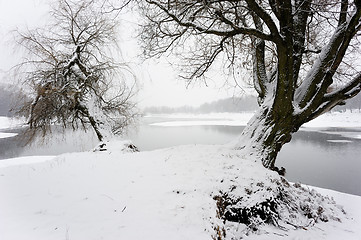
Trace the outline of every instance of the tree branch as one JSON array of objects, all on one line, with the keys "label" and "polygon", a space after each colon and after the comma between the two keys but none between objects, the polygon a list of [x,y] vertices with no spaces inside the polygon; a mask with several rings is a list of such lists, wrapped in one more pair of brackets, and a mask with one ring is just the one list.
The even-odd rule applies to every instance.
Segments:
[{"label": "tree branch", "polygon": [[[253,60],[253,77],[255,90],[257,91],[259,98],[259,103],[262,103],[266,95],[267,91],[267,87],[266,87],[269,80],[267,76],[265,62],[265,41],[261,39],[254,38],[252,39],[254,47]],[[263,26],[262,24],[259,16],[255,14],[251,14],[255,25],[258,30],[263,31]]]},{"label": "tree branch", "polygon": [[[149,4],[153,4],[159,8],[165,13],[174,21],[179,25],[183,27],[195,29],[196,30],[200,33],[210,34],[218,36],[227,37],[234,36],[240,34],[242,34],[254,36],[265,40],[272,41],[276,40],[273,38],[275,37],[270,34],[265,34],[265,33],[253,28],[249,28],[236,26],[232,24],[233,30],[227,31],[220,31],[208,28],[205,28],[195,24],[192,22],[188,21],[184,21],[171,12],[165,7],[161,4],[157,2],[149,0],[146,0]],[[225,22],[223,22],[227,24],[229,23]]]},{"label": "tree branch", "polygon": [[[273,42],[280,44],[281,44],[282,40],[281,35],[280,37],[279,31],[275,23],[270,15],[254,0],[246,0],[247,3],[250,9],[254,11],[256,15],[258,15],[265,23],[270,30],[272,38],[273,38]],[[268,39],[263,39],[266,40]]]},{"label": "tree branch", "polygon": [[308,106],[309,110],[305,109],[307,111],[312,111],[314,108],[314,104],[308,104],[313,101],[317,105],[321,101],[327,90],[328,86],[332,84],[334,74],[341,63],[352,38],[354,37],[358,30],[357,26],[358,26],[361,15],[361,6],[356,9],[351,19],[350,19],[337,28],[330,41],[322,50],[320,54],[320,59],[316,61],[305,80],[297,90],[296,99],[299,103],[301,108]]},{"label": "tree branch", "polygon": [[333,99],[338,99],[345,100],[353,97],[355,93],[357,94],[361,89],[361,72],[360,72],[347,84],[340,89],[336,91],[329,93],[324,96],[324,102],[329,101]]},{"label": "tree branch", "polygon": [[346,22],[347,16],[348,4],[349,6],[348,0],[342,0],[341,3],[341,7],[339,16],[338,25],[339,26],[340,26],[344,23]]}]

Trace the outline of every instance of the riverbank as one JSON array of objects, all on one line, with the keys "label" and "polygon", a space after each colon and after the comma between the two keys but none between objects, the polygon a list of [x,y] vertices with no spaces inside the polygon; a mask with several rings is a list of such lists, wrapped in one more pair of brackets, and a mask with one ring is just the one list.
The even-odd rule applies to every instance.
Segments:
[{"label": "riverbank", "polygon": [[17,133],[9,132],[7,131],[11,131],[11,129],[21,126],[22,123],[23,125],[23,120],[16,119],[3,116],[0,116],[0,139],[3,138],[9,138],[14,137],[18,135]]},{"label": "riverbank", "polygon": [[0,116],[0,131],[7,129],[10,129],[19,127],[23,124],[25,120],[24,119],[12,118],[4,116]]},{"label": "riverbank", "polygon": [[[358,127],[361,116],[358,111],[344,113],[330,113],[322,116],[322,128],[320,124],[314,126],[302,128],[293,136],[292,142],[284,146],[278,157],[277,166],[286,168],[286,176],[289,180],[338,191],[361,196],[361,190],[358,185],[361,180],[361,167],[359,159],[359,150],[361,146],[361,127]],[[226,144],[237,139],[244,126],[253,113],[219,113],[207,115],[191,115],[187,114],[157,115],[143,118],[140,125],[125,138],[131,139],[140,151],[146,151],[190,144]],[[90,132],[85,133],[81,131],[71,131],[65,131],[65,135],[57,134],[53,130],[54,136],[41,145],[24,146],[19,136],[0,139],[0,160],[22,156],[41,156],[58,155],[64,153],[85,151],[92,148],[97,142],[96,137]],[[20,132],[14,129],[1,130],[7,133]],[[344,122],[344,128],[329,128],[337,126]],[[171,122],[170,126],[161,126],[167,122]],[[177,125],[179,121],[186,126]],[[318,172],[322,168],[322,175]],[[232,126],[222,125],[228,123]],[[198,125],[194,125],[196,120]],[[150,125],[156,123],[160,125]],[[337,180],[333,176],[338,176]]]},{"label": "riverbank", "polygon": [[[322,207],[322,219],[314,222],[301,214],[296,214],[291,226],[283,220],[288,216],[286,208],[281,211],[279,223],[283,229],[261,224],[256,232],[249,231],[244,224],[237,224],[219,219],[217,215],[217,205],[214,197],[228,191],[243,197],[251,206],[274,194],[266,190],[281,187],[287,192],[288,186],[279,185],[278,175],[265,169],[259,164],[224,146],[212,145],[189,145],[158,150],[133,153],[125,147],[124,142],[113,142],[107,144],[107,151],[64,154],[57,157],[30,157],[26,160],[16,159],[0,161],[0,232],[2,238],[15,240],[26,239],[52,240],[69,239],[155,239],[159,240],[166,239],[212,239],[217,233],[217,227],[224,228],[227,234],[225,239],[230,239],[234,236],[252,239],[358,239],[361,234],[361,215],[360,211],[361,197],[320,189],[318,191],[335,199],[336,203],[330,198],[325,198],[315,192],[297,187],[293,193],[294,202],[298,204],[305,203],[312,210],[315,206]],[[345,215],[338,205],[342,205],[346,213]],[[14,161],[11,166],[5,162]],[[229,190],[237,185],[236,190]]]},{"label": "riverbank", "polygon": [[[220,113],[198,114],[156,114],[144,116],[147,118],[160,118],[169,119],[169,121],[164,121],[151,124],[157,126],[171,127],[178,126],[189,126],[212,125],[235,126],[246,126],[248,122],[254,114],[254,112],[244,112],[240,113]],[[332,112],[326,113],[311,121],[303,125],[302,128],[311,129],[343,128],[361,128],[361,112],[358,110],[354,110],[352,111],[348,110],[344,112]],[[183,119],[185,120],[178,120]]]}]

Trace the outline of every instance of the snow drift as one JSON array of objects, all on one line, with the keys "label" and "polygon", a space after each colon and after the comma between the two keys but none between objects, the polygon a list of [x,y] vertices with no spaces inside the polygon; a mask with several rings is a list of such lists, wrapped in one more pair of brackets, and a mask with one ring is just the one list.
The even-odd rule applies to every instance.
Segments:
[{"label": "snow drift", "polygon": [[[80,153],[65,154],[42,162],[9,166],[3,163],[13,160],[0,161],[0,231],[2,239],[37,239],[41,240],[64,239],[158,239],[210,239],[220,237],[227,239],[280,239],[284,238],[313,239],[356,239],[361,232],[358,226],[360,219],[356,204],[361,203],[360,198],[354,199],[349,194],[342,203],[353,200],[353,204],[347,206],[345,214],[332,198],[323,196],[315,191],[299,185],[292,185],[275,173],[264,168],[259,162],[225,146],[209,146],[195,145],[183,146],[147,152],[136,152],[129,149],[129,142],[113,142],[106,145],[107,151],[92,151]],[[223,217],[227,211],[232,214],[239,210],[257,208],[267,201],[276,203],[277,207],[270,208],[270,219],[256,214],[252,215],[246,223],[235,222]],[[220,204],[221,199],[228,205]]]}]

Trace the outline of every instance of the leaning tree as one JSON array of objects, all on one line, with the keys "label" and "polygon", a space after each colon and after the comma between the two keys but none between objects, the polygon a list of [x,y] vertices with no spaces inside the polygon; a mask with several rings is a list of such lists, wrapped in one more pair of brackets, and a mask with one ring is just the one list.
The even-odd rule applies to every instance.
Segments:
[{"label": "leaning tree", "polygon": [[68,0],[57,0],[53,6],[48,24],[44,27],[23,32],[17,31],[17,43],[24,49],[26,54],[23,62],[15,67],[16,75],[26,87],[29,96],[20,108],[20,113],[28,116],[28,129],[27,133],[31,140],[40,133],[44,136],[51,132],[54,125],[60,126],[64,129],[69,128],[76,129],[80,128],[85,130],[89,128],[94,130],[99,141],[103,140],[107,133],[122,133],[123,129],[135,118],[134,105],[131,100],[134,93],[134,81],[130,84],[126,77],[133,78],[126,65],[115,60],[121,54],[116,54],[118,50],[116,29],[118,25],[115,19],[116,15],[111,12],[102,12],[103,6],[103,1],[89,0],[84,1]]},{"label": "leaning tree", "polygon": [[360,45],[357,41],[360,35],[361,0],[271,0],[267,1],[255,0],[142,0],[137,2],[145,18],[141,34],[146,56],[151,57],[167,53],[172,53],[180,58],[184,71],[182,76],[190,81],[206,75],[209,69],[215,66],[219,67],[218,59],[224,62],[223,67],[228,69],[237,78],[238,69],[248,67],[252,74],[253,86],[258,94],[259,110],[244,129],[237,148],[248,148],[260,157],[264,166],[272,169],[275,165],[276,157],[282,146],[291,140],[292,133],[296,132],[303,124],[317,117],[356,95],[361,90]]}]

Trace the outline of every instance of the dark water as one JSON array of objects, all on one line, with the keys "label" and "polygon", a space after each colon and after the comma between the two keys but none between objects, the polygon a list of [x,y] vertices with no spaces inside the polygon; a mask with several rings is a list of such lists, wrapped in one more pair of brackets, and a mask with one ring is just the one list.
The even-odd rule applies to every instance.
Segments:
[{"label": "dark water", "polygon": [[0,160],[5,159],[24,156],[41,155],[58,155],[64,153],[71,152],[75,152],[88,151],[94,148],[97,144],[97,140],[95,136],[91,133],[84,133],[80,131],[69,131],[63,134],[54,130],[51,138],[39,140],[29,145],[27,145],[25,140],[21,137],[21,133],[25,130],[23,129],[12,129],[10,130],[1,130],[1,132],[5,132],[18,133],[19,135],[14,137],[8,138],[0,138]]},{"label": "dark water", "polygon": [[[361,188],[360,184],[361,180],[361,139],[356,139],[339,135],[342,132],[355,133],[361,136],[361,129],[327,129],[327,133],[323,131],[307,131],[304,129],[293,135],[291,143],[285,145],[279,155],[277,162],[277,166],[282,166],[286,168],[286,176],[290,181],[299,182],[316,186],[353,194],[361,196]],[[173,127],[151,126],[149,124],[154,122],[180,120],[178,119],[166,119],[146,118],[143,122],[137,129],[128,134],[126,138],[130,138],[137,147],[142,151],[150,150],[186,144],[220,144],[227,143],[235,139],[242,131],[244,127],[224,126],[191,126]],[[91,150],[97,143],[96,138],[90,133],[86,134],[79,132],[68,132],[65,137],[60,137],[50,140],[46,145],[25,147],[23,146],[19,137],[0,139],[0,159],[8,158],[27,155],[55,155],[67,152],[84,151]]]},{"label": "dark water", "polygon": [[[24,144],[21,140],[19,136],[14,136],[16,137],[4,138],[0,138],[0,160],[3,159],[11,158],[19,156],[23,151]],[[13,129],[9,130],[5,129],[6,130],[2,129],[1,132],[10,133],[20,133],[23,131],[20,129]]]},{"label": "dark water", "polygon": [[[316,186],[353,194],[361,196],[361,143],[361,139],[356,139],[340,136],[335,129],[328,129],[335,134],[329,134],[318,132],[313,132],[301,131],[295,134],[291,142],[283,147],[278,157],[277,165],[285,167],[287,171],[286,176],[290,181],[299,182]],[[343,140],[351,142],[330,142],[330,140]],[[338,129],[339,132],[350,131],[349,129]],[[352,131],[360,132],[360,129],[353,129]]]}]

